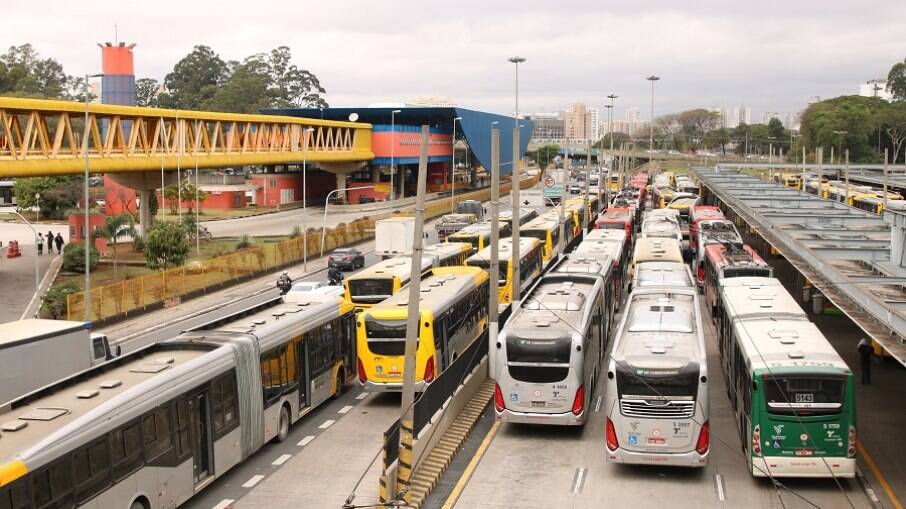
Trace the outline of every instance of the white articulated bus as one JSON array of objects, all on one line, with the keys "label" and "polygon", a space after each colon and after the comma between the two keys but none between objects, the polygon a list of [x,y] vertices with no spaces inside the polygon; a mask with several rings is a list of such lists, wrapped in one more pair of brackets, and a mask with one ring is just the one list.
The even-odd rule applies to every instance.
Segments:
[{"label": "white articulated bus", "polygon": [[612,349],[608,369],[603,410],[607,415],[605,428],[606,456],[610,462],[623,463],[702,467],[706,465],[709,449],[707,370],[706,354],[697,293],[694,288],[657,289],[638,289],[631,294]]},{"label": "white articulated bus", "polygon": [[543,276],[527,295],[499,335],[496,344],[498,351],[493,369],[495,373],[495,408],[497,418],[502,421],[544,424],[581,425],[585,422],[608,335],[604,278],[597,274],[556,273]]},{"label": "white articulated bus", "polygon": [[339,391],[353,372],[355,327],[353,306],[337,297],[279,305],[210,329],[190,332],[116,359],[11,402],[0,424],[0,508],[23,509],[87,507],[141,509],[176,508],[272,439],[285,440],[291,424]]}]

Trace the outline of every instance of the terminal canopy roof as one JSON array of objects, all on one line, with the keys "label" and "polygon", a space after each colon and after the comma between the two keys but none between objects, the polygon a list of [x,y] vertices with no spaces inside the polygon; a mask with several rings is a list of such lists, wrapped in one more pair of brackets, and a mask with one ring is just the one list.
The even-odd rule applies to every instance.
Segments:
[{"label": "terminal canopy roof", "polygon": [[[497,126],[500,130],[500,175],[509,175],[512,171],[513,149],[513,133],[514,117],[456,107],[391,107],[338,108],[308,108],[264,109],[261,113],[268,114],[347,121],[355,117],[357,122],[370,123],[381,128],[391,125],[391,115],[394,110],[401,110],[393,116],[396,125],[416,126],[429,125],[434,132],[452,132],[454,118],[462,119],[456,121],[456,139],[464,138],[478,162],[489,171],[491,167],[491,128]],[[520,119],[520,154],[524,155],[532,134],[533,122],[528,119]]]}]

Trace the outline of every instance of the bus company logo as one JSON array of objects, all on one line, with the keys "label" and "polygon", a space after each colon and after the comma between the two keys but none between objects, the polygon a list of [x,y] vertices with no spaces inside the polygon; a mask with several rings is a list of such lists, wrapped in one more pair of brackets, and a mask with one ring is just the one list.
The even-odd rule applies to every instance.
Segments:
[{"label": "bus company logo", "polygon": [[800,438],[800,440],[804,442],[808,441],[809,436],[805,433],[802,433],[799,438]]},{"label": "bus company logo", "polygon": [[639,422],[640,421],[634,421],[629,423],[633,431],[637,431],[638,430]]},{"label": "bus company logo", "polygon": [[782,434],[784,426],[784,424],[778,424],[773,426],[775,434],[779,435]]}]

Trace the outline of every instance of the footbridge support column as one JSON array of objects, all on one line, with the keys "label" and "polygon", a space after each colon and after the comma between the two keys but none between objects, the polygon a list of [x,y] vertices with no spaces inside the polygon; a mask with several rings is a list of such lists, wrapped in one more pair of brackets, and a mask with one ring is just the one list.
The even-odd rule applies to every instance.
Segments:
[{"label": "footbridge support column", "polygon": [[[112,173],[108,175],[117,183],[137,191],[140,199],[139,216],[139,220],[143,237],[147,231],[153,224],[154,219],[149,206],[153,193],[163,185],[168,186],[176,183],[176,171],[169,171],[164,173],[162,183],[162,173],[156,172],[126,173]],[[157,205],[162,208],[162,202]]]},{"label": "footbridge support column", "polygon": [[[319,163],[319,167],[327,171],[336,175],[337,189],[346,189],[347,187],[346,180],[349,173],[358,171],[365,166],[366,162],[344,162],[342,163]],[[347,194],[345,191],[341,191],[337,193],[338,195],[338,200],[344,203],[347,201]]]}]

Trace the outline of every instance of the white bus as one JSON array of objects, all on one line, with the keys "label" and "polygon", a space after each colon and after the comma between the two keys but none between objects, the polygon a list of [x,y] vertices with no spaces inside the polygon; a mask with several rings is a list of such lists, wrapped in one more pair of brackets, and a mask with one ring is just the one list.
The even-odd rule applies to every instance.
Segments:
[{"label": "white bus", "polygon": [[595,229],[585,234],[585,238],[576,248],[573,254],[600,259],[607,257],[611,259],[613,264],[613,272],[611,276],[615,290],[616,309],[619,309],[622,296],[622,291],[625,284],[630,256],[629,246],[625,231],[613,229]]},{"label": "white bus", "polygon": [[631,288],[635,289],[656,288],[694,288],[694,284],[692,275],[687,265],[679,262],[648,262],[640,264],[633,277]]},{"label": "white bus", "polygon": [[287,439],[291,424],[339,391],[353,371],[355,326],[353,306],[337,297],[322,300],[278,305],[209,330],[194,331],[116,359],[13,401],[7,408],[0,431],[0,508],[118,508],[141,509],[176,508],[270,441]]},{"label": "white bus", "polygon": [[679,289],[639,289],[630,294],[609,360],[603,410],[607,415],[605,429],[606,455],[609,461],[619,463],[704,467],[707,461],[709,445],[707,366],[705,347],[697,294],[694,288]]},{"label": "white bus", "polygon": [[604,279],[598,274],[558,274],[544,275],[513,313],[498,337],[496,362],[493,367],[496,381],[494,398],[497,419],[506,422],[569,425],[581,425],[585,422],[603,354],[606,350],[608,332],[605,308]]}]

